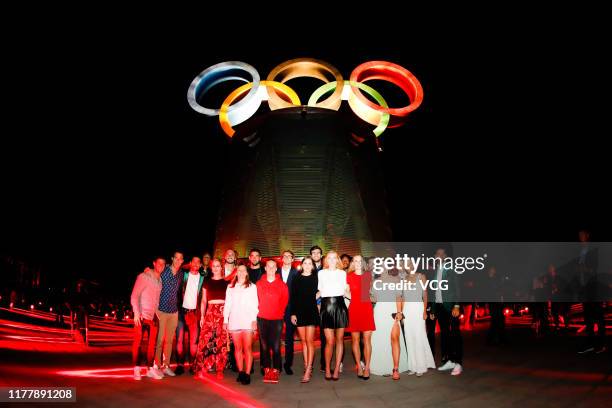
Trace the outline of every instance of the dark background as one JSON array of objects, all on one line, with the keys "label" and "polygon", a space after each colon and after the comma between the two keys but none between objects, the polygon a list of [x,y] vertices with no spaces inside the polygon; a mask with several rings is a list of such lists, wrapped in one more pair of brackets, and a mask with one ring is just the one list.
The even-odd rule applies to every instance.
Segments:
[{"label": "dark background", "polygon": [[[179,247],[189,256],[212,250],[219,194],[223,186],[223,170],[232,165],[218,121],[191,111],[185,96],[191,80],[208,65],[227,60],[242,60],[256,67],[263,78],[278,63],[301,55],[325,60],[337,67],[346,79],[359,63],[376,59],[392,61],[410,69],[422,82],[426,99],[404,127],[387,131],[383,136],[386,183],[395,241],[575,241],[580,227],[592,230],[594,240],[611,241],[609,193],[609,149],[603,140],[608,134],[609,83],[603,36],[596,23],[578,31],[563,20],[543,29],[540,18],[502,25],[493,20],[479,27],[460,22],[415,28],[392,16],[381,26],[362,25],[361,30],[325,27],[332,22],[321,20],[322,27],[267,21],[273,29],[264,31],[260,20],[252,25],[224,23],[226,14],[182,15],[171,21],[159,9],[155,19],[126,18],[120,13],[102,17],[91,14],[42,27],[32,39],[21,38],[10,41],[3,87],[11,90],[9,118],[16,125],[2,133],[2,238],[0,252],[42,266],[48,283],[61,282],[78,277],[92,278],[127,293],[137,273],[158,254],[168,256]],[[304,101],[318,83],[299,80],[294,85]],[[391,100],[401,103],[401,92],[377,83]],[[219,28],[209,26],[218,18]]]}]

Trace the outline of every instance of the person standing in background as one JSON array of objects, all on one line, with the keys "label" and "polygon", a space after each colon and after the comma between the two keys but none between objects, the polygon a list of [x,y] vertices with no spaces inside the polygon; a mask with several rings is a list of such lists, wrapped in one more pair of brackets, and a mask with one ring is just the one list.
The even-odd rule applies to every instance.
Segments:
[{"label": "person standing in background", "polygon": [[260,278],[265,272],[261,266],[261,254],[260,250],[256,248],[252,248],[249,253],[249,264],[247,270],[249,274],[250,281],[256,284]]},{"label": "person standing in background", "polygon": [[204,253],[201,260],[202,264],[201,271],[200,273],[205,277],[209,276],[211,274],[211,270],[210,266],[211,256],[209,252],[204,252]]},{"label": "person standing in background", "polygon": [[346,254],[342,254],[340,257],[340,258],[342,265],[342,269],[348,272],[349,267],[352,260],[352,258],[350,255]]},{"label": "person standing in background", "polygon": [[487,333],[487,345],[497,345],[505,342],[505,317],[503,312],[504,308],[502,301],[502,287],[503,281],[498,277],[496,268],[492,266],[488,269],[487,290],[488,295],[495,301],[489,302],[489,312],[491,317],[489,329]]},{"label": "person standing in background", "polygon": [[229,281],[232,281],[236,269],[237,253],[232,249],[227,249],[224,254],[223,260],[223,264],[224,278]]},{"label": "person standing in background", "polygon": [[[577,269],[578,285],[581,296],[583,300],[583,312],[587,335],[585,343],[578,353],[583,354],[593,352],[598,354],[606,351],[606,327],[604,311],[601,301],[597,301],[598,279],[597,275],[598,263],[598,252],[596,248],[592,248],[590,244],[590,234],[586,229],[579,231],[579,238],[581,250],[577,262]],[[596,337],[594,329],[595,324],[597,324],[598,332]]]}]

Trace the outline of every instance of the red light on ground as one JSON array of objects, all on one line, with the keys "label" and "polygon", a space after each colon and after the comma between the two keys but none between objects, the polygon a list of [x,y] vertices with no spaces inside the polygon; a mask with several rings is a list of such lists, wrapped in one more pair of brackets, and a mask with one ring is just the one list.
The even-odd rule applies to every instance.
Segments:
[{"label": "red light on ground", "polygon": [[12,301],[9,306],[11,308],[13,308],[14,304]]},{"label": "red light on ground", "polygon": [[505,315],[509,315],[511,312],[511,310],[509,309],[505,309],[504,312]]},{"label": "red light on ground", "polygon": [[40,301],[39,300],[38,305],[42,305],[42,302]]},{"label": "red light on ground", "polygon": [[49,309],[50,312],[53,312],[53,308],[51,306]]},{"label": "red light on ground", "polygon": [[110,316],[109,315],[108,313],[105,313],[105,316],[106,318]]},{"label": "red light on ground", "polygon": [[95,369],[73,370],[59,371],[55,373],[60,375],[73,377],[96,378],[132,378],[132,368],[127,367],[125,368],[113,368]]},{"label": "red light on ground", "polygon": [[528,306],[527,308],[526,306],[524,309],[525,312],[528,312],[529,310]]},{"label": "red light on ground", "polygon": [[112,311],[112,314],[115,315],[116,313],[116,311]]},{"label": "red light on ground", "polygon": [[464,314],[461,314],[460,317],[460,319],[464,319]]},{"label": "red light on ground", "polygon": [[35,306],[34,305],[30,305],[30,309],[33,310]]},{"label": "red light on ground", "polygon": [[209,389],[220,397],[224,399],[232,405],[248,408],[265,408],[266,406],[258,402],[247,394],[243,394],[228,387],[217,381],[216,381],[208,376],[204,376],[198,380],[206,384]]}]

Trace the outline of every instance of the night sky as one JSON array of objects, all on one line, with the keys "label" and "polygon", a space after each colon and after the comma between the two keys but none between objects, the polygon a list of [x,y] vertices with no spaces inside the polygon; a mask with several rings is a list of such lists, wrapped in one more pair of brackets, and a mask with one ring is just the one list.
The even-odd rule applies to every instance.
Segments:
[{"label": "night sky", "polygon": [[[161,19],[154,24],[90,24],[86,20],[65,34],[48,33],[32,43],[11,45],[10,75],[4,79],[5,88],[15,91],[17,128],[4,134],[1,169],[3,175],[1,252],[41,264],[50,281],[84,276],[128,291],[136,274],[157,254],[169,256],[175,248],[182,248],[188,256],[211,250],[224,168],[231,165],[226,140],[216,120],[193,112],[186,102],[186,91],[192,79],[208,65],[227,60],[242,60],[256,67],[263,78],[280,62],[305,55],[333,63],[347,79],[354,67],[367,60],[380,59],[395,62],[411,70],[422,82],[426,99],[404,127],[386,131],[383,137],[387,191],[396,241],[574,241],[578,228],[590,228],[596,241],[612,240],[609,204],[609,155],[599,138],[608,134],[601,126],[607,113],[599,100],[610,80],[604,79],[603,50],[593,42],[584,43],[565,30],[521,40],[511,35],[487,31],[470,35],[455,30],[453,35],[407,34],[388,35],[387,42],[376,36],[294,36],[284,45],[262,30],[249,37],[247,27],[241,26],[236,40],[196,30],[171,29]],[[295,85],[304,101],[318,83],[298,80]]]}]

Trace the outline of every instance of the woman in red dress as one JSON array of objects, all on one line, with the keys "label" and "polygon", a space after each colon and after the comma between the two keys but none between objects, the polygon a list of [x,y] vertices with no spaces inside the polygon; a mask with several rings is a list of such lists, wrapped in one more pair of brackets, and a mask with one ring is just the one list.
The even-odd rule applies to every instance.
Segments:
[{"label": "woman in red dress", "polygon": [[[366,273],[364,261],[362,255],[355,255],[350,264],[347,278],[347,282],[350,288],[351,298],[349,309],[349,326],[346,330],[351,332],[352,340],[352,349],[358,368],[358,377],[365,380],[369,379],[372,348],[371,338],[372,332],[376,329],[374,319],[372,303],[370,299],[371,277],[370,273]],[[363,337],[363,351],[365,365],[362,370],[361,362],[360,337]]]}]

